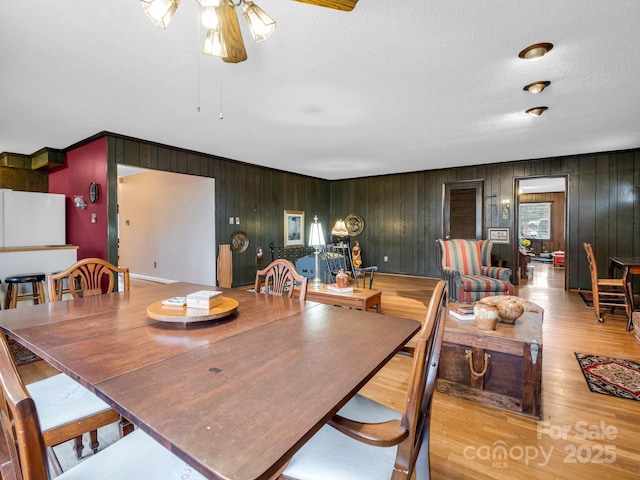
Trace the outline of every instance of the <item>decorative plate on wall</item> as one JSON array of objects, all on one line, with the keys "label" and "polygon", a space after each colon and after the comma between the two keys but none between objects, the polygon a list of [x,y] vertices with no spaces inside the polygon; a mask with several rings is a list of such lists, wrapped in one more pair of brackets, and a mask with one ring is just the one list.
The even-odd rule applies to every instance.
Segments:
[{"label": "decorative plate on wall", "polygon": [[242,231],[238,231],[233,233],[230,242],[232,251],[238,253],[242,253],[247,250],[249,245],[249,241],[248,237],[246,233]]},{"label": "decorative plate on wall", "polygon": [[364,221],[359,215],[355,214],[349,214],[345,219],[345,223],[350,236],[356,236],[363,232],[364,226]]}]

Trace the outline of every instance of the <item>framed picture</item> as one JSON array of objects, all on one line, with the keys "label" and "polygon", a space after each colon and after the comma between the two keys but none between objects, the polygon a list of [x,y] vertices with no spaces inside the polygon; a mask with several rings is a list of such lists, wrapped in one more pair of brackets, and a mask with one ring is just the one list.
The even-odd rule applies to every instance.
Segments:
[{"label": "framed picture", "polygon": [[295,247],[304,246],[304,211],[284,210],[284,247]]},{"label": "framed picture", "polygon": [[510,243],[510,232],[509,228],[488,228],[488,239],[492,241],[497,244],[506,244]]}]

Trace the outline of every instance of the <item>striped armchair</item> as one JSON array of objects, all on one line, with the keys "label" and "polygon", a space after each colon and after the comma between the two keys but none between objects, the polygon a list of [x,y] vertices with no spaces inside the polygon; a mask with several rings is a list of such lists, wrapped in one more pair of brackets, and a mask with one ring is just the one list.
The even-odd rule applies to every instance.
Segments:
[{"label": "striped armchair", "polygon": [[499,295],[513,295],[514,289],[510,279],[513,272],[507,268],[491,266],[491,256],[492,242],[488,240],[466,240],[460,239],[444,240],[438,239],[436,242],[439,259],[439,266],[441,273],[441,278],[448,281],[450,301],[472,303],[486,296]]}]

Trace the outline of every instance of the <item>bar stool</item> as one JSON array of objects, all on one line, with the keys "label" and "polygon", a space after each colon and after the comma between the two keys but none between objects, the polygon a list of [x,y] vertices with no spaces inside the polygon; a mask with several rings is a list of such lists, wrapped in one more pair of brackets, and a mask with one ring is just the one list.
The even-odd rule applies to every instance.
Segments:
[{"label": "bar stool", "polygon": [[[32,300],[35,304],[46,303],[44,290],[45,274],[41,272],[36,273],[22,274],[7,276],[4,280],[7,285],[7,290],[5,298],[5,309],[16,308],[18,301],[27,301]],[[31,283],[31,292],[22,294],[19,294],[19,289],[21,284],[28,284]]]}]

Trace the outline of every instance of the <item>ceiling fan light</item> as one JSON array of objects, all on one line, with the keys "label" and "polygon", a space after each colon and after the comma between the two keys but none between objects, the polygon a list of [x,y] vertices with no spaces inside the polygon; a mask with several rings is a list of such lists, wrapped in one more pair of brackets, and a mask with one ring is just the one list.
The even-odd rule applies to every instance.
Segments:
[{"label": "ceiling fan light", "polygon": [[157,27],[166,28],[172,19],[177,9],[180,4],[181,0],[141,0],[140,2],[144,12],[154,23]]},{"label": "ceiling fan light", "polygon": [[256,42],[260,42],[268,38],[275,30],[276,26],[276,22],[259,7],[251,1],[245,1],[243,8],[243,14],[248,24],[254,39]]},{"label": "ceiling fan light", "polygon": [[547,53],[553,48],[553,44],[549,43],[539,43],[530,46],[524,49],[519,53],[519,57],[524,59],[531,60],[539,58],[543,56]]},{"label": "ceiling fan light", "polygon": [[539,81],[530,84],[524,87],[523,90],[527,91],[533,94],[537,94],[541,92],[547,87],[549,86],[551,82],[549,81]]},{"label": "ceiling fan light", "polygon": [[200,17],[201,26],[207,31],[215,29],[220,23],[216,7],[209,6],[201,8],[201,12]]},{"label": "ceiling fan light", "polygon": [[216,7],[220,6],[220,0],[197,0],[198,3],[203,7]]},{"label": "ceiling fan light", "polygon": [[223,57],[227,57],[227,51],[226,42],[222,30],[223,29],[219,26],[213,29],[208,30],[206,38],[203,46],[202,53],[213,56]]},{"label": "ceiling fan light", "polygon": [[544,106],[540,106],[536,107],[530,108],[524,112],[530,115],[538,117],[541,116],[544,111],[548,109],[548,107]]}]

